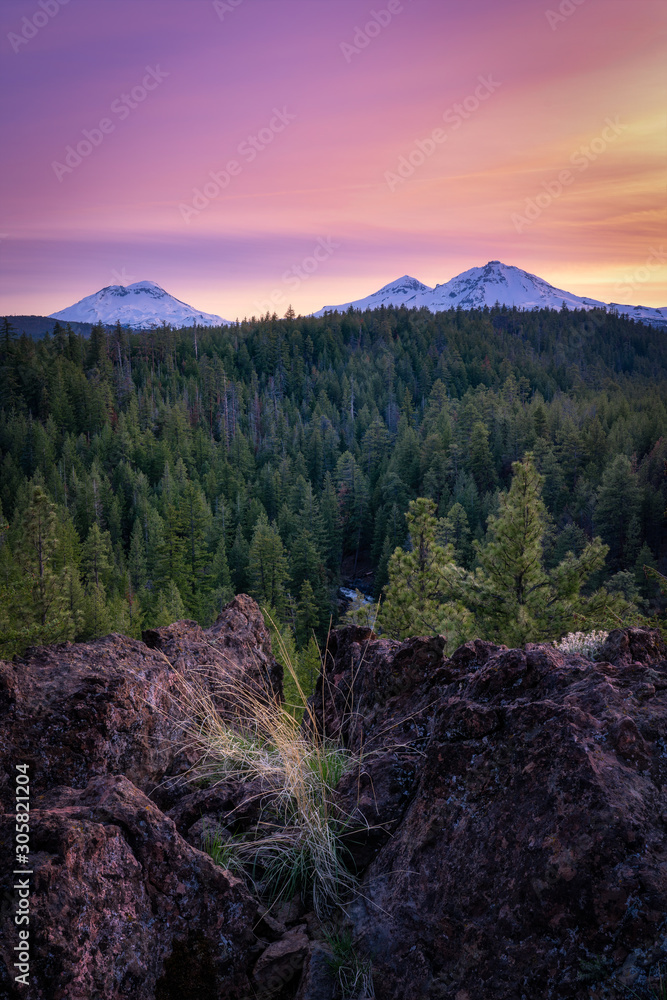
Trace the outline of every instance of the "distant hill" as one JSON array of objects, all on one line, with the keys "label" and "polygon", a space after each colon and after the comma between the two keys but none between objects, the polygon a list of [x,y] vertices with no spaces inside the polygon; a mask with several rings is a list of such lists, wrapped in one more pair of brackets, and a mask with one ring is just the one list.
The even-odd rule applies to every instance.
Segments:
[{"label": "distant hill", "polygon": [[[17,336],[25,335],[35,340],[43,338],[47,333],[52,335],[57,320],[49,317],[30,315],[11,315],[6,317],[12,326]],[[85,337],[89,337],[93,324],[84,322],[70,322],[69,324],[73,331]],[[61,326],[66,327],[66,323],[61,322]]]}]

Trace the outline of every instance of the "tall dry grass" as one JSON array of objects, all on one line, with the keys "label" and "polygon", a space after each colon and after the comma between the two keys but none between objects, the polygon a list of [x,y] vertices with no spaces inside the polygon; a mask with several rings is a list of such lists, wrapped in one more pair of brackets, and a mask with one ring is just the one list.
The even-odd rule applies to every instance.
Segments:
[{"label": "tall dry grass", "polygon": [[[354,891],[357,881],[345,864],[341,837],[346,821],[332,805],[332,792],[343,774],[358,763],[348,751],[332,743],[318,732],[308,700],[286,649],[281,649],[281,658],[290,673],[292,690],[296,690],[301,714],[282,706],[270,689],[232,672],[226,676],[202,670],[201,676],[180,680],[182,748],[197,759],[188,777],[212,785],[225,781],[259,781],[262,797],[270,804],[263,812],[261,822],[250,832],[225,843],[223,855],[227,865],[244,871],[261,894],[275,901],[290,896],[298,889],[312,895],[314,908],[322,920]],[[311,727],[300,726],[299,717],[310,714]]]}]

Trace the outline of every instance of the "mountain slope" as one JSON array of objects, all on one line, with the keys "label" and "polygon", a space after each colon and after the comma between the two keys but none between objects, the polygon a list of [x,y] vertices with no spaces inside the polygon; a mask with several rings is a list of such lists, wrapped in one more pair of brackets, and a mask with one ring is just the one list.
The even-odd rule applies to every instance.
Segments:
[{"label": "mountain slope", "polygon": [[126,286],[117,285],[107,286],[99,291],[60,311],[50,314],[50,318],[66,321],[113,324],[120,320],[122,325],[135,329],[149,329],[168,324],[174,327],[198,325],[207,326],[228,325],[228,321],[216,315],[201,312],[170,295],[154,282],[145,280]]},{"label": "mountain slope", "polygon": [[582,297],[553,286],[540,277],[514,266],[507,265],[499,261],[490,261],[483,267],[474,267],[433,288],[407,276],[385,286],[377,292],[365,298],[337,306],[329,306],[313,315],[320,316],[326,311],[345,311],[351,306],[361,310],[377,308],[382,305],[405,305],[409,308],[424,307],[434,312],[460,307],[464,309],[491,307],[498,303],[503,306],[525,309],[542,308],[560,309],[564,304],[567,309],[590,309],[599,308],[616,311],[633,319],[667,330],[667,307],[661,309],[604,302],[588,297]]},{"label": "mountain slope", "polygon": [[336,306],[327,306],[312,315],[320,316],[329,311],[345,311],[351,306],[355,309],[363,310],[378,308],[382,306],[396,306],[405,305],[410,308],[416,305],[421,305],[420,297],[434,290],[411,276],[406,275],[384,286],[376,292],[364,298]]}]

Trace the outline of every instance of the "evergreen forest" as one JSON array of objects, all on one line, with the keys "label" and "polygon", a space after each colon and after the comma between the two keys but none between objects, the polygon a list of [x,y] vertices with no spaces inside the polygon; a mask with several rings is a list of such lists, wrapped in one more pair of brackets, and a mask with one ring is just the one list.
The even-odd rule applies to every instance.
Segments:
[{"label": "evergreen forest", "polygon": [[[7,658],[34,644],[94,638],[115,631],[139,637],[141,630],[188,617],[208,626],[236,592],[254,595],[296,651],[309,649],[346,610],[338,595],[341,584],[381,600],[377,627],[393,636],[445,630],[456,642],[473,636],[506,641],[556,639],[572,628],[604,627],[663,618],[665,602],[659,585],[667,567],[667,343],[665,333],[606,312],[494,309],[437,313],[399,308],[310,317],[268,315],[226,327],[142,332],[94,327],[87,340],[61,324],[41,341],[19,336],[6,319],[0,331],[0,654]],[[346,614],[360,620],[369,607],[360,598]]]}]

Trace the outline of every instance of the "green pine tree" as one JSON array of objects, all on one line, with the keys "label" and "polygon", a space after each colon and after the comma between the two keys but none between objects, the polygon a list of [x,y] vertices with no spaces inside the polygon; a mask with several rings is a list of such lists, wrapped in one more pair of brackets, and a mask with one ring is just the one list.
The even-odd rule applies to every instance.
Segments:
[{"label": "green pine tree", "polygon": [[471,617],[458,599],[462,571],[453,563],[453,546],[442,546],[436,542],[437,522],[435,516],[435,502],[424,497],[410,502],[406,517],[409,534],[409,552],[397,547],[389,561],[389,582],[379,618],[382,630],[398,638],[428,634],[446,634],[452,650],[467,634]]},{"label": "green pine tree", "polygon": [[113,553],[110,534],[108,531],[101,531],[98,524],[94,522],[89,531],[83,546],[82,555],[82,566],[84,575],[90,584],[94,584],[95,587],[108,586],[113,568]]},{"label": "green pine tree", "polygon": [[285,604],[285,584],[288,574],[288,566],[281,538],[276,527],[268,523],[266,516],[262,516],[257,522],[250,547],[248,561],[248,570],[251,583],[251,594],[262,606],[273,607],[279,615]]},{"label": "green pine tree", "polygon": [[34,482],[30,488],[27,508],[18,525],[15,547],[16,554],[13,593],[11,598],[8,625],[17,645],[55,642],[73,638],[76,628],[76,620],[70,610],[67,598],[68,570],[58,563],[58,551],[60,543],[56,508],[39,482]]},{"label": "green pine tree", "polygon": [[[467,576],[462,599],[474,614],[478,632],[482,638],[514,645],[559,638],[571,629],[587,603],[581,595],[581,589],[586,580],[603,565],[607,548],[597,537],[577,556],[570,552],[550,573],[544,567],[543,545],[547,516],[541,493],[542,478],[535,468],[532,456],[528,454],[523,462],[514,462],[512,483],[509,492],[501,496],[498,516],[489,516],[487,536],[483,544],[474,542],[479,568]],[[590,606],[591,612],[600,605],[597,596]]]},{"label": "green pine tree", "polygon": [[320,623],[318,608],[310,581],[306,578],[301,587],[296,608],[296,627],[295,627],[297,643],[300,649],[308,645],[313,633],[318,631]]}]

